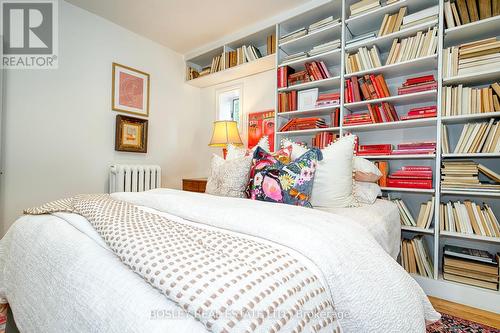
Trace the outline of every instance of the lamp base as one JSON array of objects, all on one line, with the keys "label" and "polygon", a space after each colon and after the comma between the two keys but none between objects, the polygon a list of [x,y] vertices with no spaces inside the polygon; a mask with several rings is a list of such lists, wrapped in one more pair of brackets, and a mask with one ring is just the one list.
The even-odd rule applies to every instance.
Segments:
[{"label": "lamp base", "polygon": [[227,153],[227,148],[223,148],[223,158],[226,159]]}]

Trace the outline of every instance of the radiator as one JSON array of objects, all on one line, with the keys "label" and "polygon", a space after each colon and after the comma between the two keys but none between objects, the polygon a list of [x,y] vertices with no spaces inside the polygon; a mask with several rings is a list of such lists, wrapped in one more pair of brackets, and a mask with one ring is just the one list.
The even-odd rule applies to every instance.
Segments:
[{"label": "radiator", "polygon": [[109,189],[109,193],[118,192],[140,192],[161,187],[161,170],[160,166],[154,165],[135,165],[118,164],[110,166]]}]

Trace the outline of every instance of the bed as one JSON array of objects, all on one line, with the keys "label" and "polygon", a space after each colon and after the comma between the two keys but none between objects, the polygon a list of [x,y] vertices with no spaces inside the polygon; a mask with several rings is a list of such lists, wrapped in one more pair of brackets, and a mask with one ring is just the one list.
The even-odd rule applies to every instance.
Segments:
[{"label": "bed", "polygon": [[[112,195],[113,200],[123,202],[143,213],[152,214],[159,219],[167,219],[188,228],[198,228],[209,234],[217,232],[230,237],[240,237],[248,242],[255,241],[288,252],[318,279],[335,310],[335,331],[350,332],[424,332],[426,323],[440,318],[418,285],[379,244],[368,230],[374,231],[373,225],[367,229],[347,216],[347,211],[325,212],[312,209],[232,198],[222,198],[203,194],[161,189],[142,193],[117,193]],[[217,327],[209,327],[172,297],[168,297],[145,277],[124,264],[113,247],[113,241],[106,237],[106,242],[88,219],[78,214],[54,211],[51,215],[24,215],[14,224],[0,243],[0,295],[9,301],[20,332],[225,332]],[[389,203],[379,202],[375,205],[382,207]],[[358,214],[361,218],[366,210],[360,209]],[[274,331],[287,332],[292,330],[283,329]],[[196,242],[204,242],[202,237]]]}]

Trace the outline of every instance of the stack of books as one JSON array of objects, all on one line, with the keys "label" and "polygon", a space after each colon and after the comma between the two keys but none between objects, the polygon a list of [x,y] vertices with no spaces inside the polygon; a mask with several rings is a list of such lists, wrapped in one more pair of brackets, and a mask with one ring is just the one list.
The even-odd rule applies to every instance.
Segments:
[{"label": "stack of books", "polygon": [[346,41],[346,46],[353,46],[353,44],[360,43],[368,41],[377,37],[377,33],[375,32],[367,32],[369,33],[364,33],[364,34],[352,37],[351,39]]},{"label": "stack of books", "polygon": [[234,67],[257,59],[262,57],[261,53],[257,48],[252,45],[247,46],[243,45],[242,46],[232,51],[226,52],[225,55],[226,68]]},{"label": "stack of books", "polygon": [[389,170],[389,165],[387,161],[377,161],[373,163],[376,165],[376,166],[380,171],[382,175],[378,182],[378,185],[382,187],[386,187],[387,185],[388,176]]},{"label": "stack of books", "polygon": [[330,73],[326,65],[323,61],[314,61],[310,62],[306,62],[304,65],[308,74],[312,81],[326,79],[331,77]]},{"label": "stack of books", "polygon": [[[480,191],[496,193],[500,193],[500,175],[483,165],[475,162],[466,160],[464,161],[444,161],[441,171],[441,189],[446,190],[473,191]],[[487,177],[489,181],[480,182],[479,177],[480,172]]]},{"label": "stack of books", "polygon": [[437,36],[438,27],[429,28],[427,32],[420,31],[414,36],[400,39],[394,39],[385,65],[389,65],[416,59],[421,57],[430,56],[436,53],[438,39]]},{"label": "stack of books", "polygon": [[335,106],[340,105],[340,93],[336,92],[333,92],[329,93],[320,93],[317,99],[316,103],[316,107],[320,107]]},{"label": "stack of books", "polygon": [[[500,153],[500,121],[494,122],[493,117],[489,122],[471,123],[465,124],[463,128],[457,144],[453,152],[454,154],[461,153]],[[443,152],[449,152],[449,144],[447,136],[447,131],[445,126],[445,133],[446,137],[443,137]]]},{"label": "stack of books", "polygon": [[326,147],[337,139],[338,139],[339,136],[335,134],[327,132],[320,132],[322,133],[317,133],[312,139],[312,147],[320,149],[322,149]]},{"label": "stack of books", "polygon": [[436,141],[424,141],[422,142],[418,142],[404,143],[398,144],[396,149],[392,150],[391,154],[396,155],[402,155],[425,154],[435,154],[436,148]]},{"label": "stack of books", "polygon": [[294,73],[295,73],[295,71],[292,67],[288,66],[279,66],[277,70],[277,84],[278,88],[286,88],[288,85],[288,77]]},{"label": "stack of books", "polygon": [[385,80],[382,74],[375,75],[371,74],[369,75],[365,75],[361,78],[354,76],[346,80],[345,89],[345,102],[347,103],[358,102],[364,100],[368,100],[389,97],[391,95]]},{"label": "stack of books", "polygon": [[292,68],[288,66],[284,66],[278,67],[277,73],[278,77],[278,88],[281,88],[295,85],[307,82],[329,78],[332,77],[328,69],[323,61],[313,61],[304,63],[305,69],[296,73]]},{"label": "stack of books", "polygon": [[300,60],[306,59],[308,56],[307,52],[303,51],[302,51],[300,52],[299,52],[284,56],[282,59],[282,63],[287,63]]},{"label": "stack of books", "polygon": [[282,44],[291,41],[306,35],[308,32],[306,28],[304,27],[298,29],[284,35],[280,37],[279,41],[281,45]]},{"label": "stack of books", "polygon": [[307,54],[311,57],[320,54],[324,53],[340,48],[340,39],[338,39],[318,45],[314,46]]},{"label": "stack of books", "polygon": [[340,21],[340,18],[338,18],[334,19],[333,16],[330,16],[326,18],[316,22],[310,25],[308,29],[308,33],[310,34],[318,30],[325,29],[336,24]]},{"label": "stack of books", "polygon": [[362,0],[360,1],[355,3],[349,6],[350,10],[350,17],[353,17],[364,13],[376,9],[374,8],[378,8],[381,6],[379,0]]},{"label": "stack of books", "polygon": [[278,93],[278,112],[283,112],[296,111],[297,109],[297,92],[298,91],[295,90],[288,92],[282,92]]},{"label": "stack of books", "polygon": [[344,126],[350,126],[364,124],[382,123],[389,122],[399,121],[399,117],[393,105],[385,102],[378,104],[367,104],[368,112],[361,112],[348,114],[344,116]]},{"label": "stack of books", "polygon": [[499,290],[499,254],[495,256],[484,250],[472,249],[447,245],[444,247],[443,264],[443,279],[492,290]]},{"label": "stack of books", "polygon": [[424,242],[423,236],[417,236],[410,240],[408,239],[402,239],[401,250],[401,262],[404,268],[408,273],[421,275],[422,276],[431,278],[433,275],[433,265],[432,261],[429,256]]},{"label": "stack of books", "polygon": [[463,203],[459,201],[456,202],[440,203],[440,230],[465,234],[472,234],[490,237],[500,237],[500,226],[499,222],[490,206],[484,203],[482,208],[480,204],[477,204],[466,199]]},{"label": "stack of books", "polygon": [[500,15],[500,3],[496,0],[457,0],[454,2],[450,1],[444,2],[444,11],[447,28],[451,28],[484,19],[494,16]]},{"label": "stack of books", "polygon": [[398,95],[402,95],[426,91],[433,90],[437,89],[437,82],[433,75],[424,75],[426,76],[415,77],[407,79],[402,85],[402,86],[398,88]]},{"label": "stack of books", "polygon": [[391,201],[395,203],[398,208],[399,213],[400,217],[400,222],[402,226],[409,226],[416,227],[416,222],[409,210],[402,199],[392,199]]},{"label": "stack of books", "polygon": [[452,116],[468,114],[473,114],[485,112],[496,112],[500,111],[500,84],[496,82],[487,87],[479,88],[462,87],[464,85],[453,86],[449,86],[442,88],[444,89],[442,97],[444,110],[443,111],[443,116]]},{"label": "stack of books", "polygon": [[354,113],[345,115],[343,121],[343,125],[346,126],[351,126],[367,124],[372,124],[373,122],[372,118],[370,117],[369,113],[365,112],[363,113]]},{"label": "stack of books", "polygon": [[372,69],[382,66],[380,58],[380,54],[378,49],[375,44],[371,49],[364,47],[359,48],[356,53],[346,55],[346,73],[349,74],[356,72],[361,71]]},{"label": "stack of books", "polygon": [[387,181],[387,187],[405,188],[432,189],[432,181],[433,175],[432,168],[427,166],[403,166],[401,169],[394,172],[389,175]]},{"label": "stack of books", "polygon": [[388,155],[392,154],[392,145],[390,144],[372,144],[370,145],[359,145],[357,150],[356,155],[361,156],[365,156],[374,155],[372,156],[381,155]]},{"label": "stack of books", "polygon": [[435,21],[437,23],[439,11],[438,5],[426,8],[418,12],[408,15],[403,18],[403,22],[400,28],[402,30],[413,27],[422,26],[429,24],[429,22]]},{"label": "stack of books", "polygon": [[401,117],[401,120],[408,120],[417,119],[428,118],[432,118],[437,116],[437,108],[436,104],[431,106],[427,106],[423,107],[412,108],[408,111],[407,115]]},{"label": "stack of books", "polygon": [[400,8],[399,12],[391,15],[389,14],[385,14],[380,28],[378,34],[379,37],[382,36],[395,32],[399,31],[401,26],[403,22],[403,19],[406,13],[407,9],[407,7],[404,7]]},{"label": "stack of books", "polygon": [[479,72],[492,70],[496,68],[500,59],[500,41],[495,37],[485,39],[447,48],[443,50],[443,75],[445,78],[460,75],[473,74]]},{"label": "stack of books", "polygon": [[319,128],[327,128],[328,126],[323,118],[313,117],[307,118],[294,118],[290,120],[284,125],[280,129],[281,132],[300,130],[314,129]]}]

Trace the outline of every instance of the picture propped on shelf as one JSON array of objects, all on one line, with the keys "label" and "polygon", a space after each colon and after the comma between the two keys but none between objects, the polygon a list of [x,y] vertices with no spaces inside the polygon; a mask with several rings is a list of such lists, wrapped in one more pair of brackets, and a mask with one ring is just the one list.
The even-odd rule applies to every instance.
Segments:
[{"label": "picture propped on shelf", "polygon": [[112,63],[112,109],[116,111],[138,115],[146,117],[149,115],[149,101],[150,79],[150,75],[146,73],[133,68],[118,64],[119,63]]},{"label": "picture propped on shelf", "polygon": [[144,119],[120,115],[116,115],[116,122],[115,149],[117,151],[132,152],[147,153],[148,124],[148,120]]},{"label": "picture propped on shelf", "polygon": [[274,143],[275,123],[274,118],[275,110],[267,110],[265,111],[255,112],[249,113],[248,118],[248,148],[253,148],[259,141],[263,136],[268,136],[271,151],[274,151]]}]

